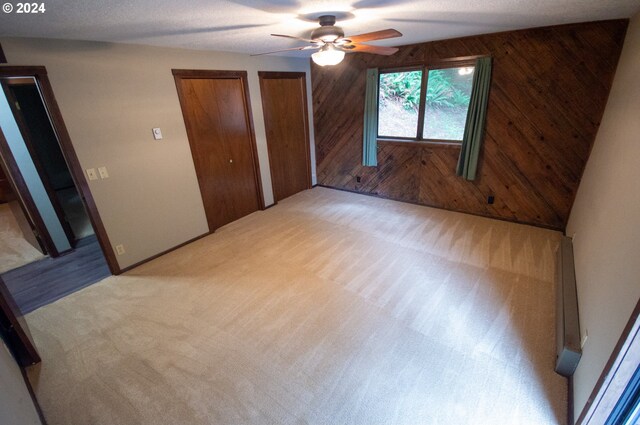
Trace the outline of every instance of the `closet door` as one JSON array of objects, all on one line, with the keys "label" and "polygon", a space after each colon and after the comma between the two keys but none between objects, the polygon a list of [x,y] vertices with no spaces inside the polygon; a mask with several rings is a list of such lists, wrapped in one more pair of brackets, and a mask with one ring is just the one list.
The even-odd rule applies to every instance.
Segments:
[{"label": "closet door", "polygon": [[174,70],[178,92],[209,227],[211,231],[251,213],[263,207],[262,192],[259,176],[256,151],[246,81],[246,72],[224,71],[192,71]]},{"label": "closet door", "polygon": [[311,188],[310,152],[305,73],[283,72],[259,72],[263,109],[274,195],[275,200],[279,201],[303,190]]}]

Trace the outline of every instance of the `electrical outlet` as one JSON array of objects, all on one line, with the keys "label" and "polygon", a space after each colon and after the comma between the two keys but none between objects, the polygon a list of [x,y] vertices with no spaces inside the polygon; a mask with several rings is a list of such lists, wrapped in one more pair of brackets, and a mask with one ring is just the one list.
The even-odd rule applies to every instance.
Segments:
[{"label": "electrical outlet", "polygon": [[109,177],[109,175],[105,166],[103,166],[98,168],[98,172],[100,176],[101,179],[105,179]]},{"label": "electrical outlet", "polygon": [[581,340],[581,348],[585,348],[584,347],[587,341],[588,337],[588,329],[585,329],[582,335]]},{"label": "electrical outlet", "polygon": [[91,180],[97,180],[98,178],[95,168],[91,168],[86,170],[87,175],[90,181]]},{"label": "electrical outlet", "polygon": [[361,182],[361,176],[356,176],[356,182],[359,183]]},{"label": "electrical outlet", "polygon": [[123,245],[122,244],[115,246],[117,255],[123,255],[125,253],[125,249]]},{"label": "electrical outlet", "polygon": [[487,199],[487,203],[491,205],[492,204],[494,204],[495,198],[493,195],[489,195]]}]

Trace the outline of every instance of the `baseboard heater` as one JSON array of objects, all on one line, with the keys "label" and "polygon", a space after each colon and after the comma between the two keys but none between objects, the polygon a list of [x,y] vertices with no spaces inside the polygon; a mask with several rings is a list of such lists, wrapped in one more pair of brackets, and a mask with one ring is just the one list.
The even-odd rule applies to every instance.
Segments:
[{"label": "baseboard heater", "polygon": [[573,374],[581,357],[580,332],[576,283],[572,242],[571,238],[563,236],[562,240],[557,252],[556,311],[556,325],[557,355],[555,371],[561,375],[568,377]]}]

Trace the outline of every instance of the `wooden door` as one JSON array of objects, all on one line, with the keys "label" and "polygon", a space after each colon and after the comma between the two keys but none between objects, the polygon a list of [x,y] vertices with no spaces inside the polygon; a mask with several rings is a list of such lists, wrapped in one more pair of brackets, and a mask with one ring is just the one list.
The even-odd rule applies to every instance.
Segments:
[{"label": "wooden door", "polygon": [[262,191],[259,175],[256,149],[250,110],[246,78],[246,72],[226,71],[190,71],[174,70],[178,93],[186,126],[194,163],[210,231],[251,213],[263,207]]},{"label": "wooden door", "polygon": [[276,202],[303,190],[311,188],[311,178],[309,136],[305,73],[259,72],[260,83],[273,189]]}]

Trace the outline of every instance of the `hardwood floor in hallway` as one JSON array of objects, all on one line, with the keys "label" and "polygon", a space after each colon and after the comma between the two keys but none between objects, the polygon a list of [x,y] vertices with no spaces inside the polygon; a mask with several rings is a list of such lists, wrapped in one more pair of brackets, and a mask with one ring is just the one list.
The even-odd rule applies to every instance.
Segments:
[{"label": "hardwood floor in hallway", "polygon": [[74,252],[55,258],[47,257],[27,264],[2,274],[2,278],[21,311],[25,314],[99,281],[111,275],[107,264],[95,235],[86,237],[78,242]]}]

